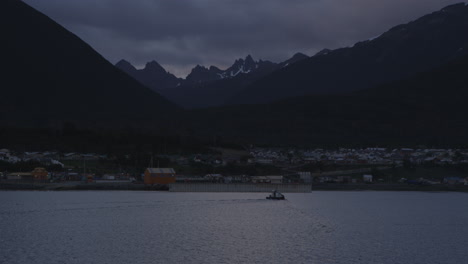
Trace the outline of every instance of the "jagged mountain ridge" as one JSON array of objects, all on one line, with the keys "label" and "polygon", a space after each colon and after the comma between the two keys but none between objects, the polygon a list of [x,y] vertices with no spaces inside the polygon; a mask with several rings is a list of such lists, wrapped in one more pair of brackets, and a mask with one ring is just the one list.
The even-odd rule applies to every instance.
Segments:
[{"label": "jagged mountain ridge", "polygon": [[174,89],[168,89],[162,92],[163,96],[183,107],[188,108],[204,108],[225,105],[227,100],[243,89],[257,80],[280,69],[293,64],[307,57],[306,55],[298,53],[291,58],[281,63],[275,63],[268,61],[255,61],[250,55],[243,59],[239,59],[230,67],[223,72],[216,75],[217,80],[196,83],[192,83],[188,85],[183,85]]},{"label": "jagged mountain ridge", "polygon": [[387,82],[401,79],[418,72],[429,70],[468,53],[468,6],[464,2],[449,6],[408,23],[397,26],[392,28],[378,37],[357,43],[352,47],[321,51],[316,55],[274,73],[256,81],[228,100],[228,104],[251,104],[271,102],[289,97],[317,94],[341,94],[372,87]]},{"label": "jagged mountain ridge", "polygon": [[[280,63],[276,63],[261,60],[257,61],[254,60],[251,55],[247,55],[245,59],[241,58],[236,60],[230,67],[225,70],[222,70],[213,65],[208,68],[201,65],[196,65],[187,76],[185,79],[176,77],[172,74],[166,71],[160,64],[155,61],[148,62],[143,69],[137,69],[129,62],[123,59],[116,63],[115,66],[148,86],[156,91],[177,86],[189,84],[197,84],[224,79],[233,78],[240,74],[247,74],[252,73],[258,70],[262,71],[265,69],[280,68],[288,66],[293,63],[303,59],[308,58],[308,56],[301,53],[296,53],[292,58]],[[163,82],[160,83],[149,81],[153,79],[161,81],[164,79],[169,79],[174,81],[167,84]]]},{"label": "jagged mountain ridge", "polygon": [[167,72],[158,64],[160,68],[157,72],[148,70],[148,63],[145,68],[138,70],[128,62],[124,60],[119,61],[116,66],[148,87],[160,93],[167,98],[175,103],[184,107],[191,108],[217,106],[225,103],[226,99],[233,95],[247,85],[260,78],[274,71],[288,66],[303,59],[308,58],[308,56],[301,53],[296,53],[292,58],[280,63],[276,63],[261,60],[255,61],[251,55],[238,59],[227,70],[222,70],[215,66],[206,67],[199,65],[194,67],[185,79],[178,78]]},{"label": "jagged mountain ridge", "polygon": [[166,71],[160,64],[155,61],[148,62],[143,69],[138,70],[129,62],[124,60],[120,60],[115,66],[131,76],[149,88],[157,92],[164,89],[168,88],[175,87],[181,84],[185,80],[178,78],[174,75]]}]

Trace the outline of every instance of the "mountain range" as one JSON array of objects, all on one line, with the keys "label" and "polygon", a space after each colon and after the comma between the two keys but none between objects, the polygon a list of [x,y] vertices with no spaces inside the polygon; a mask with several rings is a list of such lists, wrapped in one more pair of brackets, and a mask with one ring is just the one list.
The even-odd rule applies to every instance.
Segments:
[{"label": "mountain range", "polygon": [[[326,94],[341,94],[369,88],[392,81],[402,79],[419,72],[426,71],[462,56],[468,54],[468,8],[464,2],[449,6],[408,23],[396,26],[377,37],[356,43],[354,46],[332,50],[325,49],[310,58],[300,54],[296,55],[289,61],[277,64],[266,61],[255,62],[251,56],[236,61],[233,66],[224,71],[212,66],[208,68],[200,66],[195,67],[186,79],[171,82],[172,87],[168,87],[165,76],[158,82],[148,82],[149,77],[135,77],[141,82],[181,106],[188,108],[195,108],[239,104],[255,104],[272,102],[295,96]],[[171,76],[171,81],[176,77]],[[127,72],[125,68],[119,67]]]},{"label": "mountain range", "polygon": [[[141,131],[162,129],[173,136],[183,130],[195,138],[207,139],[220,138],[230,142],[304,146],[317,145],[331,146],[369,144],[415,145],[419,144],[464,146],[468,140],[468,127],[466,102],[468,94],[468,6],[464,4],[452,5],[404,25],[396,26],[375,39],[360,42],[351,47],[334,50],[324,50],[311,57],[299,54],[288,61],[279,64],[255,60],[250,56],[238,60],[226,70],[196,66],[184,80],[171,75],[155,61],[149,63],[140,71],[124,60],[115,67],[83,41],[46,16],[18,0],[5,0],[0,3],[0,28],[4,37],[0,47],[4,51],[2,65],[0,119],[0,127],[51,127],[68,122],[92,129],[110,128],[116,131],[131,126]],[[174,102],[180,105],[205,109],[182,110]]]},{"label": "mountain range", "polygon": [[214,135],[237,142],[273,145],[320,146],[336,147],[347,146],[361,147],[382,145],[403,146],[450,146],[467,147],[468,124],[466,103],[468,99],[468,56],[464,56],[429,71],[415,74],[405,79],[388,83],[368,89],[341,95],[313,95],[288,98],[274,103],[245,105],[235,105],[191,111],[187,122],[191,122],[194,130],[207,135]]},{"label": "mountain range", "polygon": [[120,60],[115,66],[153,90],[161,94],[170,100],[179,105],[186,108],[194,108],[218,106],[225,104],[227,100],[245,87],[251,84],[255,81],[279,69],[286,67],[309,57],[301,53],[296,53],[293,57],[281,63],[277,63],[261,60],[255,61],[250,54],[244,59],[237,59],[229,68],[222,70],[215,66],[206,67],[198,65],[194,67],[185,79],[179,78],[168,72],[160,65],[155,61],[150,62],[142,69],[138,70],[128,62],[124,60]]},{"label": "mountain range", "polygon": [[271,102],[289,97],[318,94],[341,94],[369,88],[389,82],[405,78],[419,72],[426,71],[460,57],[468,54],[468,6],[464,2],[449,6],[408,23],[396,26],[375,38],[356,43],[353,47],[342,48],[325,52],[323,55],[309,58],[285,68],[280,69],[248,86],[228,101],[229,104],[262,103]]}]

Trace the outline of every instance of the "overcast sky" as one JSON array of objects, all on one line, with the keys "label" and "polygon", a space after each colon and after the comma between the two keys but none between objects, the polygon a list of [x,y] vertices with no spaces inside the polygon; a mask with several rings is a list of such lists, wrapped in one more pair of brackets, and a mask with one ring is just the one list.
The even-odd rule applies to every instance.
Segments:
[{"label": "overcast sky", "polygon": [[114,64],[121,59],[126,59],[138,68],[143,67],[147,61],[156,60],[169,71],[184,78],[194,66],[198,64],[207,66],[214,65],[223,69],[231,65],[235,59],[251,54],[256,59],[270,60],[276,62],[284,61],[297,52],[312,55],[324,48],[333,49],[352,45],[356,42],[374,37],[398,24],[405,23],[454,3],[464,0],[96,0],[25,0],[25,2],[47,15],[81,38]]}]

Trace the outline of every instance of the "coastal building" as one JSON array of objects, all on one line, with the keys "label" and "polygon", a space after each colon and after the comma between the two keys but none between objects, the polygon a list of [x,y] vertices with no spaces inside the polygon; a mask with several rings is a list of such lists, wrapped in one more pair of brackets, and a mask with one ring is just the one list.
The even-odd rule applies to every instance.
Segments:
[{"label": "coastal building", "polygon": [[252,176],[251,179],[252,183],[266,183],[281,184],[283,181],[283,176]]},{"label": "coastal building", "polygon": [[116,176],[112,174],[104,174],[102,177],[103,180],[115,180],[116,178]]},{"label": "coastal building", "polygon": [[302,181],[302,182],[307,183],[311,183],[312,181],[311,173],[309,172],[298,172],[299,176]]},{"label": "coastal building", "polygon": [[444,183],[447,184],[453,185],[460,184],[464,184],[465,181],[466,180],[460,177],[445,177],[443,180]]},{"label": "coastal building", "polygon": [[216,182],[224,182],[224,179],[222,174],[206,174],[203,178],[207,180],[207,181]]},{"label": "coastal building", "polygon": [[366,174],[368,175],[363,175],[363,181],[366,183],[372,183],[373,179],[373,175],[372,175]]},{"label": "coastal building", "polygon": [[154,184],[165,184],[174,183],[176,180],[176,173],[174,169],[172,168],[147,168],[144,173],[144,183],[147,184],[153,185]]},{"label": "coastal building", "polygon": [[10,153],[8,149],[0,149],[0,160],[4,161],[8,161],[10,156]]},{"label": "coastal building", "polygon": [[31,173],[31,174],[35,181],[36,180],[47,180],[48,178],[48,171],[44,168],[40,167],[36,167]]}]

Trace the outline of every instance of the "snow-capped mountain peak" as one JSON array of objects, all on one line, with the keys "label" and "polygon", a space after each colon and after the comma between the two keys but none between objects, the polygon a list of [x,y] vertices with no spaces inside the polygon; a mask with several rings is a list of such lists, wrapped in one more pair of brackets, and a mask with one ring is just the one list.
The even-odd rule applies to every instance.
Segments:
[{"label": "snow-capped mountain peak", "polygon": [[225,78],[234,77],[242,73],[249,73],[259,68],[259,62],[255,61],[250,54],[244,59],[240,59],[236,60],[234,64],[223,73],[221,74],[222,78]]}]

